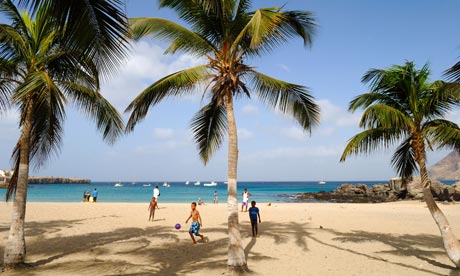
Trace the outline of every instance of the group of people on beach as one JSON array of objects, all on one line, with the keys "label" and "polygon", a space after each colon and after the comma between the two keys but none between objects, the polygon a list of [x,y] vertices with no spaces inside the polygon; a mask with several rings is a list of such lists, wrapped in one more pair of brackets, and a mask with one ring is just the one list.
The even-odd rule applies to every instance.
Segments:
[{"label": "group of people on beach", "polygon": [[83,202],[97,202],[98,192],[96,188],[93,188],[95,189],[91,192],[87,190],[83,193]]},{"label": "group of people on beach", "polygon": [[[187,224],[191,218],[192,222],[189,229],[189,234],[194,244],[198,243],[194,237],[200,237],[202,242],[205,242],[205,238],[203,234],[200,233],[200,230],[203,225],[202,219],[200,214],[197,209],[197,205],[206,205],[204,203],[200,198],[198,204],[195,202],[191,202],[191,211],[189,216],[184,223]],[[255,201],[251,201],[251,206],[249,209],[249,217],[251,224],[252,232],[252,236],[254,237],[258,236],[258,223],[261,223],[260,213]],[[158,186],[156,186],[153,191],[153,196],[149,204],[148,211],[149,209],[149,221],[154,221],[155,209],[159,209],[158,202],[158,198],[160,194]],[[249,197],[253,195],[248,192],[246,188],[245,188],[242,194],[242,201],[241,212],[243,212],[243,207],[245,207],[245,212],[248,212],[248,205]],[[217,190],[214,193],[214,203],[217,204],[218,203],[217,194]]]}]

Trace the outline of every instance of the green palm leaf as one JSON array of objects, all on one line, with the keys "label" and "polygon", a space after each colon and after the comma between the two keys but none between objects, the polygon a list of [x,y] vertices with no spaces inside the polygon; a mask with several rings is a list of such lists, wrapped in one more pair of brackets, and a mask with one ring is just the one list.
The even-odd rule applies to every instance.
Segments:
[{"label": "green palm leaf", "polygon": [[133,100],[127,108],[125,112],[132,111],[132,112],[126,127],[126,131],[132,131],[137,123],[145,117],[149,108],[157,104],[164,99],[168,97],[175,96],[185,95],[192,92],[197,85],[204,82],[209,79],[209,75],[206,64],[199,66],[176,72],[165,77],[159,80],[145,89],[140,95]]},{"label": "green palm leaf", "polygon": [[362,128],[390,128],[392,127],[408,131],[413,128],[413,123],[410,118],[405,114],[399,110],[393,107],[383,104],[374,104],[366,109],[363,113],[359,126]]},{"label": "green palm leaf", "polygon": [[409,137],[400,144],[394,153],[391,160],[391,164],[401,178],[404,183],[408,181],[414,174],[418,172],[417,164],[415,158],[415,154],[414,150],[412,146],[412,137]]},{"label": "green palm leaf", "polygon": [[200,156],[205,165],[212,156],[215,151],[219,148],[223,141],[227,132],[227,120],[225,107],[221,104],[219,104],[217,97],[214,97],[211,102],[199,110],[194,116],[191,121],[191,128],[195,142],[198,146]]},{"label": "green palm leaf", "polygon": [[353,155],[364,154],[368,154],[373,151],[381,149],[386,149],[390,147],[396,143],[405,136],[405,132],[398,129],[392,128],[384,128],[374,128],[365,130],[351,138],[348,142],[346,147],[340,159],[341,162],[344,162],[348,156]]},{"label": "green palm leaf", "polygon": [[255,71],[250,73],[251,83],[255,93],[260,101],[282,112],[293,116],[305,130],[311,130],[311,128],[319,123],[319,107],[316,103],[315,105],[313,96],[309,94],[309,92],[306,87],[281,81]]},{"label": "green palm leaf", "polygon": [[166,53],[174,53],[179,50],[195,55],[202,56],[211,52],[217,52],[217,49],[204,38],[197,33],[193,32],[178,24],[168,20],[156,18],[135,18],[131,20],[131,30],[132,38],[137,39],[150,35],[156,38],[159,38],[172,44],[166,49]]}]

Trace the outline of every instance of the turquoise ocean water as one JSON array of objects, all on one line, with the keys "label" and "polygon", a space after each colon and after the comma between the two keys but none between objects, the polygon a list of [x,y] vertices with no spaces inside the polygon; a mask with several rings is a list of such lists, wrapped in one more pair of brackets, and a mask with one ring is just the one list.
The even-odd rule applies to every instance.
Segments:
[{"label": "turquoise ocean water", "polygon": [[[212,203],[214,191],[218,191],[219,202],[226,202],[226,195],[227,185],[223,182],[217,182],[217,186],[213,187],[204,187],[202,182],[200,186],[195,186],[192,181],[188,186],[183,182],[168,182],[171,186],[168,188],[162,186],[163,182],[154,182],[122,182],[123,187],[115,187],[115,182],[94,182],[90,184],[29,184],[27,199],[30,202],[78,202],[82,201],[84,190],[92,191],[95,187],[99,191],[98,202],[148,202],[152,197],[154,185],[158,185],[160,190],[160,202],[179,203],[187,203],[198,200],[199,197],[207,203]],[[238,183],[238,194],[240,195],[245,187],[253,195],[250,200],[255,200],[261,202],[296,202],[294,195],[298,193],[325,191],[330,191],[344,183],[348,183],[352,184],[363,183],[369,185],[381,183],[386,183],[386,181],[339,181],[327,182],[321,186],[318,182],[284,182],[280,181],[268,182],[245,182],[243,181]],[[0,200],[4,199],[5,189],[0,189]],[[444,184],[453,184],[455,181],[448,181]]]}]

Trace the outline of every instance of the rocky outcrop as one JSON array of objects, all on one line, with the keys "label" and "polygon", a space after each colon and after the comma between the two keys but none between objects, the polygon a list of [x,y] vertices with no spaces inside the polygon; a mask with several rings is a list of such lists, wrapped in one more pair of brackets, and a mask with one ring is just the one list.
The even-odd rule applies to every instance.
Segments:
[{"label": "rocky outcrop", "polygon": [[[54,177],[44,177],[30,176],[29,179],[28,183],[31,184],[84,184],[91,183],[91,179],[75,178]],[[5,181],[9,182],[10,178],[8,176]]]},{"label": "rocky outcrop", "polygon": [[[343,203],[347,202],[352,203],[370,203],[389,202],[406,199],[409,200],[423,200],[423,190],[420,182],[420,178],[414,178],[414,180],[407,184],[407,190],[396,191],[387,184],[379,184],[369,187],[364,184],[343,184],[331,192],[304,193],[296,195],[299,200],[314,200]],[[445,185],[438,181],[432,181],[431,190],[434,198],[439,201],[460,201],[460,183],[457,183],[451,186]]]},{"label": "rocky outcrop", "polygon": [[323,201],[336,202],[363,203],[372,203],[385,202],[396,201],[399,196],[399,192],[392,190],[388,184],[379,184],[369,187],[365,184],[343,184],[331,192],[305,193],[297,195],[299,199],[311,199]]},{"label": "rocky outcrop", "polygon": [[460,179],[460,155],[457,151],[453,151],[444,158],[428,169],[429,174],[432,179],[447,180],[451,180]]}]

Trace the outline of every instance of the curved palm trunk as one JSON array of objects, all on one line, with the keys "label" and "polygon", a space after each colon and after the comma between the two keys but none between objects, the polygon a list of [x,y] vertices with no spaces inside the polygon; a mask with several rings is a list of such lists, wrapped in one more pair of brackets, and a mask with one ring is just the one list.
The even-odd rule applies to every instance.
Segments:
[{"label": "curved palm trunk", "polygon": [[27,189],[29,170],[29,154],[32,116],[32,104],[30,102],[28,108],[19,143],[20,143],[20,157],[18,175],[17,186],[14,198],[12,214],[12,220],[9,234],[4,253],[4,268],[13,268],[20,264],[24,263],[26,254],[26,247],[24,235],[24,227],[26,207]]},{"label": "curved palm trunk", "polygon": [[430,187],[431,183],[428,177],[426,166],[424,157],[417,163],[419,163],[421,175],[421,179],[423,187],[424,198],[428,208],[432,216],[437,224],[441,234],[446,252],[451,261],[455,264],[457,268],[460,268],[460,243],[453,232],[446,217],[437,205],[433,197]]},{"label": "curved palm trunk", "polygon": [[237,172],[238,150],[237,132],[233,106],[233,100],[231,95],[225,97],[225,104],[228,122],[228,136],[229,140],[228,149],[228,200],[227,198],[228,206],[228,229],[229,237],[228,260],[228,270],[231,272],[241,273],[247,271],[247,265],[239,228],[238,213],[237,190]]}]

